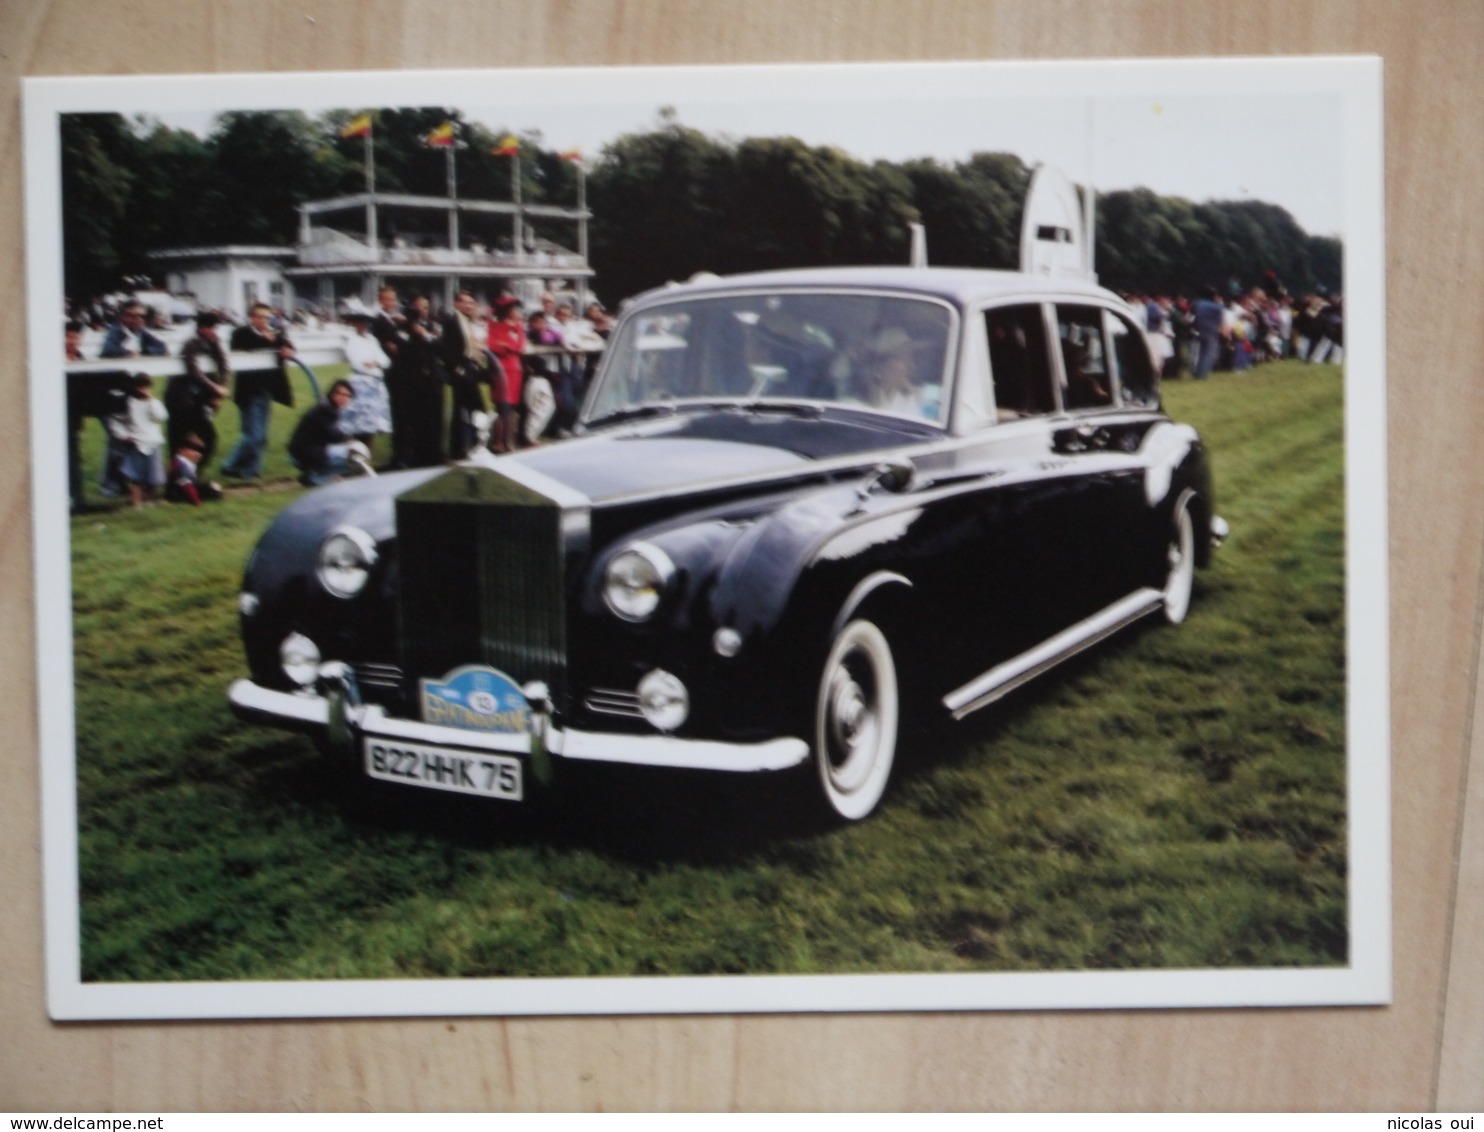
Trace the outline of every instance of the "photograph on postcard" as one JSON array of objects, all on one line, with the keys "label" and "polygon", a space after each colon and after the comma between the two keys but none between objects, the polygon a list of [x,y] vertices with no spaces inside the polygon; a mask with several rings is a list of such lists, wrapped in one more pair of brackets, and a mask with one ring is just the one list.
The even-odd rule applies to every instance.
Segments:
[{"label": "photograph on postcard", "polygon": [[1385,872],[1357,843],[1385,842],[1385,605],[1354,605],[1385,582],[1378,67],[1359,59],[1207,64],[862,67],[276,76],[271,87],[217,79],[32,80],[27,89],[38,554],[59,574],[39,586],[44,710],[50,939],[70,1003],[111,988],[173,988],[171,1014],[295,1013],[250,1002],[252,984],[468,987],[473,1011],[656,1010],[750,1009],[748,985],[785,975],[793,1008],[1374,1001],[1385,995]]}]

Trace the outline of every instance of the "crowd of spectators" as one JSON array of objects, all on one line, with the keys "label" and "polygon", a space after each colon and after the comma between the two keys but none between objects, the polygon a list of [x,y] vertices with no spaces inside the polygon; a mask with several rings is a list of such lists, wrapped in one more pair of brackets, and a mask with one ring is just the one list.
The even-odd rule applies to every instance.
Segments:
[{"label": "crowd of spectators", "polygon": [[[427,296],[414,295],[404,307],[394,287],[381,288],[374,311],[352,301],[342,314],[350,329],[343,346],[351,374],[301,419],[288,453],[307,485],[367,467],[375,437],[390,435],[389,468],[426,467],[464,458],[479,444],[501,454],[570,430],[612,325],[611,316],[595,301],[579,313],[573,301],[544,292],[539,307],[527,312],[513,295],[501,294],[487,307],[468,289],[457,292],[452,307],[434,316]],[[223,495],[206,476],[218,446],[217,416],[229,397],[239,412],[238,441],[220,469],[223,476],[247,482],[261,478],[273,404],[294,405],[284,363],[296,356],[289,328],[320,329],[324,313],[302,308],[293,315],[257,303],[224,343],[222,313],[202,310],[179,352],[185,368],[168,381],[162,403],[128,368],[104,374],[68,374],[69,486],[74,510],[84,506],[79,437],[84,419],[95,416],[106,425],[106,450],[98,490],[140,505],[158,496],[193,504]],[[1259,287],[1209,289],[1198,297],[1126,292],[1124,299],[1146,333],[1163,376],[1203,379],[1218,370],[1240,373],[1277,359],[1340,363],[1343,357],[1343,305],[1340,295],[1291,295],[1270,272]],[[99,299],[66,310],[65,338],[68,361],[83,361],[84,330],[102,331],[99,358],[120,360],[168,354],[169,321],[140,301]],[[272,352],[277,365],[233,374],[228,353]]]},{"label": "crowd of spectators", "polygon": [[1202,380],[1215,371],[1245,372],[1256,365],[1286,358],[1315,363],[1343,361],[1343,302],[1341,296],[1312,293],[1295,297],[1270,275],[1261,286],[1223,292],[1211,287],[1195,299],[1164,294],[1127,293],[1123,295],[1146,334],[1165,378],[1187,374]]},{"label": "crowd of spectators", "polygon": [[[463,458],[478,444],[500,453],[531,445],[569,429],[612,324],[609,314],[595,301],[579,317],[573,304],[547,292],[529,318],[513,295],[502,295],[487,309],[467,290],[458,291],[453,307],[434,318],[427,296],[416,295],[404,306],[394,288],[382,287],[375,311],[351,302],[342,314],[350,330],[342,342],[351,373],[301,418],[287,450],[304,483],[314,484],[370,467],[371,446],[378,436],[390,435],[389,468],[425,467]],[[133,298],[102,298],[65,309],[66,360],[85,361],[84,333],[102,333],[97,359],[119,359],[119,371],[68,374],[69,491],[75,512],[85,507],[79,442],[88,416],[102,421],[107,440],[98,490],[140,506],[158,497],[195,504],[224,494],[207,476],[218,445],[217,417],[229,399],[238,409],[238,440],[220,469],[223,477],[248,482],[261,478],[274,403],[293,406],[293,392],[284,364],[297,356],[290,328],[321,329],[323,312],[301,310],[291,317],[262,303],[251,306],[246,324],[233,327],[221,312],[204,310],[195,315],[193,333],[179,345],[183,371],[169,378],[162,401],[154,398],[150,381],[127,368],[127,358],[166,356],[179,334],[158,311]],[[230,353],[271,352],[277,364],[233,373]]]},{"label": "crowd of spectators", "polygon": [[[488,308],[468,289],[457,292],[452,309],[432,318],[427,297],[417,296],[403,309],[394,290],[385,286],[378,295],[378,309],[369,316],[369,329],[388,361],[382,369],[392,437],[392,467],[417,467],[465,457],[477,445],[486,444],[495,454],[511,451],[569,431],[594,366],[611,330],[612,320],[600,303],[591,302],[579,318],[573,304],[543,292],[540,308],[527,313],[514,295],[502,294]],[[449,389],[445,444],[442,418],[445,386]]]}]

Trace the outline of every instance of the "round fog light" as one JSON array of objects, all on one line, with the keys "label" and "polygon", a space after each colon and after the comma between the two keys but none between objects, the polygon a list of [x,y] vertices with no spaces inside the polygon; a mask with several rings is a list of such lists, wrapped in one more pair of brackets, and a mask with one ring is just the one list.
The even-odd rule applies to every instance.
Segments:
[{"label": "round fog light", "polygon": [[312,640],[300,633],[294,632],[285,637],[280,646],[280,660],[282,669],[289,680],[303,688],[309,688],[315,684],[321,657],[320,650]]},{"label": "round fog light", "polygon": [[663,732],[671,732],[680,727],[688,716],[689,706],[688,692],[684,684],[675,676],[662,670],[656,669],[647,674],[639,683],[637,691],[641,713],[650,724]]},{"label": "round fog light", "polygon": [[739,654],[742,644],[742,636],[735,628],[723,627],[715,631],[712,641],[714,650],[720,657],[731,658]]}]

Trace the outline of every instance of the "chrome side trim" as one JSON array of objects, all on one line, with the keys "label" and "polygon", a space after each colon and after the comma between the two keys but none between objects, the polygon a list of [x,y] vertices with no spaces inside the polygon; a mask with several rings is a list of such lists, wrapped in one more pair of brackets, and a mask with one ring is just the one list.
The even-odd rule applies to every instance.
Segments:
[{"label": "chrome side trim", "polygon": [[[553,729],[545,736],[547,749],[552,756],[573,760],[732,772],[779,771],[803,764],[809,756],[809,748],[801,738],[786,737],[750,744],[681,738],[663,735],[626,735]],[[377,704],[347,708],[347,718],[359,734],[530,757],[533,737],[525,734],[488,734],[391,717]],[[245,678],[231,684],[228,701],[240,718],[273,725],[312,730],[329,726],[330,714],[327,699],[316,695],[298,695],[264,688]]]},{"label": "chrome side trim", "polygon": [[957,720],[996,701],[1036,676],[1160,608],[1164,599],[1161,591],[1144,586],[1097,613],[1050,638],[1041,644],[993,668],[945,696],[942,702]]}]

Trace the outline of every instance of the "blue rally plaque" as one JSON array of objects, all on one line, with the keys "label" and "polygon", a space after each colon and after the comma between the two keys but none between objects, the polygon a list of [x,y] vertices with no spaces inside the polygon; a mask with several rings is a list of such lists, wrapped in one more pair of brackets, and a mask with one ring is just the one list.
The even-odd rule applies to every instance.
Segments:
[{"label": "blue rally plaque", "polygon": [[442,680],[420,680],[422,720],[426,723],[488,733],[527,734],[531,728],[529,703],[516,683],[504,673],[486,666],[470,665],[451,670]]}]

